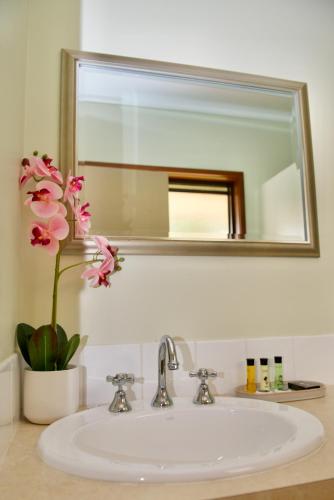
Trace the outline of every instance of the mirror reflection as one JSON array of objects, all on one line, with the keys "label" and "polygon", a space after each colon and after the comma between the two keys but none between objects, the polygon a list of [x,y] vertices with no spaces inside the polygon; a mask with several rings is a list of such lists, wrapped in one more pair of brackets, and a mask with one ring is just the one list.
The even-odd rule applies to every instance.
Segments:
[{"label": "mirror reflection", "polygon": [[197,241],[245,240],[252,241],[307,242],[309,237],[304,188],[303,148],[299,119],[298,101],[294,90],[278,90],[259,88],[253,86],[220,82],[200,77],[176,75],[81,61],[78,66],[77,115],[77,140],[78,172],[87,178],[85,197],[90,201],[94,211],[92,233],[124,237],[161,238]]}]

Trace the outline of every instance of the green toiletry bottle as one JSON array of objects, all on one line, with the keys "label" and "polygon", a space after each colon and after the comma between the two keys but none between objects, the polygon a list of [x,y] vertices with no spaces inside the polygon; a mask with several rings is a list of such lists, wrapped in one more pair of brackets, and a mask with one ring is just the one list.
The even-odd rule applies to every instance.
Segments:
[{"label": "green toiletry bottle", "polygon": [[260,358],[260,384],[259,391],[264,392],[270,392],[269,371],[268,362],[268,358]]},{"label": "green toiletry bottle", "polygon": [[275,389],[278,390],[284,390],[283,371],[282,360],[282,356],[276,356],[274,357],[275,367]]}]

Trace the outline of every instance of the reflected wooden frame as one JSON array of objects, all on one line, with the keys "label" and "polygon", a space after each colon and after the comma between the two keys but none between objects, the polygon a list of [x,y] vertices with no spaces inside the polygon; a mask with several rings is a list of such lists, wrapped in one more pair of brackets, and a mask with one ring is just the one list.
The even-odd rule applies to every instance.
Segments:
[{"label": "reflected wooden frame", "polygon": [[[278,242],[231,239],[220,241],[199,241],[177,240],[166,238],[118,237],[114,238],[113,235],[104,235],[112,240],[113,244],[119,247],[121,254],[200,255],[261,256],[320,257],[316,202],[316,198],[307,88],[305,83],[253,75],[200,67],[110,55],[67,50],[63,49],[61,65],[60,145],[59,157],[62,171],[65,176],[71,171],[75,175],[78,170],[78,163],[76,141],[76,106],[77,68],[79,62],[104,63],[120,68],[134,68],[144,71],[153,71],[161,74],[188,77],[219,82],[280,91],[294,91],[298,106],[303,159],[303,176],[308,240],[304,242]],[[71,254],[95,253],[96,249],[92,238],[83,239],[75,237],[74,226],[72,221],[64,253]]]}]

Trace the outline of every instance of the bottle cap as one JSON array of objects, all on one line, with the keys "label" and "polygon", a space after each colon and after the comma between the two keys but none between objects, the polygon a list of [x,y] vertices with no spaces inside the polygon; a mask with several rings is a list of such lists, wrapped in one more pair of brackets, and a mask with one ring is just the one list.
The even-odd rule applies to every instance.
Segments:
[{"label": "bottle cap", "polygon": [[282,356],[275,356],[274,358],[274,362],[279,364],[282,363]]},{"label": "bottle cap", "polygon": [[247,366],[254,366],[255,364],[255,359],[253,358],[247,358]]},{"label": "bottle cap", "polygon": [[268,365],[268,358],[260,358],[260,364],[263,365]]}]

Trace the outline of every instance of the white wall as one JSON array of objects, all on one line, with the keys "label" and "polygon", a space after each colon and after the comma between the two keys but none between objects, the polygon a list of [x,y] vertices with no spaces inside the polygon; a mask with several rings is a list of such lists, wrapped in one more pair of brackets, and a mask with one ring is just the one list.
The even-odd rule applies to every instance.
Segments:
[{"label": "white wall", "polygon": [[24,92],[25,88],[26,25],[27,15],[27,0],[0,0],[0,54],[1,60],[0,101],[1,116],[0,125],[0,170],[1,174],[0,191],[0,211],[1,217],[0,228],[1,234],[0,257],[0,361],[14,351],[14,335],[18,314],[19,267],[20,263],[19,251],[20,207],[18,184],[19,168],[19,162],[23,153]]},{"label": "white wall", "polygon": [[[301,335],[316,335],[334,331],[334,265],[333,213],[334,209],[334,171],[332,167],[332,141],[334,126],[334,113],[331,105],[334,82],[333,52],[334,38],[332,27],[334,3],[328,0],[271,0],[209,0],[205,2],[190,0],[144,0],[140,2],[127,0],[83,0],[82,49],[241,71],[308,82],[315,162],[322,255],[320,259],[138,256],[127,256],[123,272],[116,274],[111,290],[81,288],[78,271],[65,279],[59,308],[63,311],[59,320],[72,333],[89,334],[91,344],[138,342],[157,340],[163,332],[187,339],[216,339],[234,337]],[[30,46],[30,69],[27,82],[28,106],[25,147],[27,152],[38,146],[52,153],[57,152],[58,122],[58,47],[76,48],[77,22],[76,2],[32,0],[34,27],[43,38],[43,44],[35,37]],[[35,271],[26,276],[25,290],[29,293],[21,312],[25,320],[40,323],[49,318],[51,265],[45,257],[42,267],[36,271],[35,250],[29,250],[27,256]]]},{"label": "white wall", "polygon": [[294,162],[293,164],[281,171],[263,184],[261,190],[261,197],[263,209],[262,214],[263,236],[268,240],[280,240],[285,237],[287,241],[303,241],[305,237],[303,207],[303,197],[300,170]]}]

